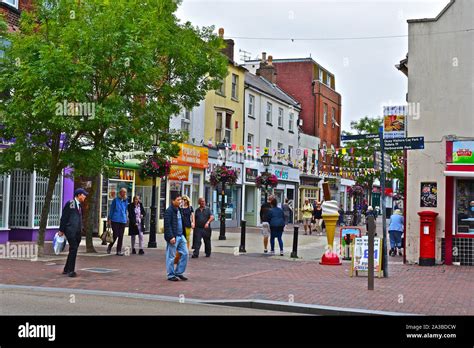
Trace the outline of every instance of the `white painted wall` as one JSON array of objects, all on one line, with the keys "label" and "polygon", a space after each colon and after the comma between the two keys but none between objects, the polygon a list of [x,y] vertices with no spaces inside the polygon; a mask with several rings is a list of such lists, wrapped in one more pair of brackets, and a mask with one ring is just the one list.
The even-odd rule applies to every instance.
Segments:
[{"label": "white painted wall", "polygon": [[[419,254],[419,217],[416,213],[422,210],[432,210],[438,212],[436,238],[436,260],[441,260],[441,238],[444,238],[445,222],[445,177],[443,173],[446,163],[446,135],[455,135],[459,137],[474,137],[474,31],[461,31],[474,28],[474,0],[458,0],[435,22],[409,23],[408,89],[408,102],[420,104],[420,119],[408,118],[408,136],[425,136],[425,149],[408,151],[407,216],[407,226],[406,237],[408,262],[418,262]],[[420,182],[435,181],[438,186],[438,207],[432,209],[420,208]],[[434,34],[434,33],[460,31],[455,33]]]},{"label": "white painted wall", "polygon": [[[190,135],[188,140],[190,144],[193,144],[198,146],[202,144],[207,145],[207,142],[204,138],[205,116],[205,102],[203,99],[198,106],[194,107],[191,111],[191,121],[189,129],[189,135]],[[170,130],[181,130],[181,120],[184,118],[185,112],[184,108],[179,115],[173,116],[170,120]]]}]

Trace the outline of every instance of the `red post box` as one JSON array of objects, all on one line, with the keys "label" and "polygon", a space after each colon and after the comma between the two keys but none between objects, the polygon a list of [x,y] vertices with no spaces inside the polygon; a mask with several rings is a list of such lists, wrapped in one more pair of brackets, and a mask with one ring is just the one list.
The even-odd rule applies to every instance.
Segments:
[{"label": "red post box", "polygon": [[419,266],[434,266],[435,264],[436,226],[436,218],[439,214],[435,212],[431,211],[422,211],[417,213],[420,217],[420,249]]}]

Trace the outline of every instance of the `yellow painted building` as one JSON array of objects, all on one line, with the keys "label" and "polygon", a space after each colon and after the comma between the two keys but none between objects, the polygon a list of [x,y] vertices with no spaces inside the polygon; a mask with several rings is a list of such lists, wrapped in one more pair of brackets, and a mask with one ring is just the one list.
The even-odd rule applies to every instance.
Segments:
[{"label": "yellow painted building", "polygon": [[213,146],[226,140],[228,144],[236,144],[237,148],[243,144],[244,108],[244,91],[245,73],[246,69],[237,65],[229,59],[228,68],[228,74],[224,80],[219,90],[213,90],[208,92],[205,98],[205,139],[208,144],[210,140]]}]

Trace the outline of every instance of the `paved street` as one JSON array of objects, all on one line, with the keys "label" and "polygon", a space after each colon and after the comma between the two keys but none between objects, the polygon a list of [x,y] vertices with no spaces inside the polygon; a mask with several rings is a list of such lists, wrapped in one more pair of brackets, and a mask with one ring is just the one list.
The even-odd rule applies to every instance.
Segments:
[{"label": "paved street", "polygon": [[[48,256],[38,261],[0,260],[0,283],[71,289],[71,295],[77,289],[97,290],[168,296],[175,299],[220,300],[254,299],[364,309],[405,313],[443,315],[474,315],[473,279],[474,269],[467,267],[448,266],[422,267],[415,265],[403,265],[400,257],[391,258],[389,279],[375,279],[375,291],[367,292],[367,277],[349,277],[350,264],[346,261],[340,266],[324,266],[319,264],[319,256],[324,250],[325,238],[317,236],[300,236],[302,259],[292,260],[287,254],[283,257],[264,255],[260,249],[261,237],[257,231],[250,230],[247,236],[247,254],[234,253],[234,247],[239,245],[240,234],[229,232],[227,241],[218,241],[218,231],[213,232],[213,255],[209,258],[189,259],[187,273],[190,279],[186,282],[170,282],[166,280],[162,235],[157,236],[159,248],[154,250],[146,249],[146,254],[121,257],[106,254],[104,246],[97,245],[98,254],[93,255],[79,254],[76,268],[79,276],[75,278],[68,278],[61,274],[66,254]],[[112,271],[108,273],[89,272],[87,268],[101,268]],[[166,308],[157,309],[149,308],[146,313],[166,313]],[[189,313],[199,312],[199,307],[192,307]],[[3,292],[2,297],[9,296]]]}]

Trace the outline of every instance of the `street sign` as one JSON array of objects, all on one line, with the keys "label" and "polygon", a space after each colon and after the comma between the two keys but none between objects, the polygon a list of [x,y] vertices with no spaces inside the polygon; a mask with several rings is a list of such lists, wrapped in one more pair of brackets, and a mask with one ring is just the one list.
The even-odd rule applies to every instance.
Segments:
[{"label": "street sign", "polygon": [[375,139],[377,139],[379,138],[379,134],[360,134],[358,135],[342,135],[341,137],[341,141],[362,140]]},{"label": "street sign", "polygon": [[383,123],[383,138],[387,139],[396,138],[406,138],[407,132],[406,126],[406,122],[407,106],[386,106],[383,110],[383,116],[384,114]]},{"label": "street sign", "polygon": [[389,139],[384,139],[384,144],[385,150],[411,150],[424,149],[424,137],[409,137],[411,138]]},{"label": "street sign", "polygon": [[[377,170],[381,170],[382,156],[381,152],[376,151],[374,155],[374,168]],[[391,159],[390,155],[386,154],[385,153],[384,160],[384,168],[385,172],[390,173],[391,171]]]}]

